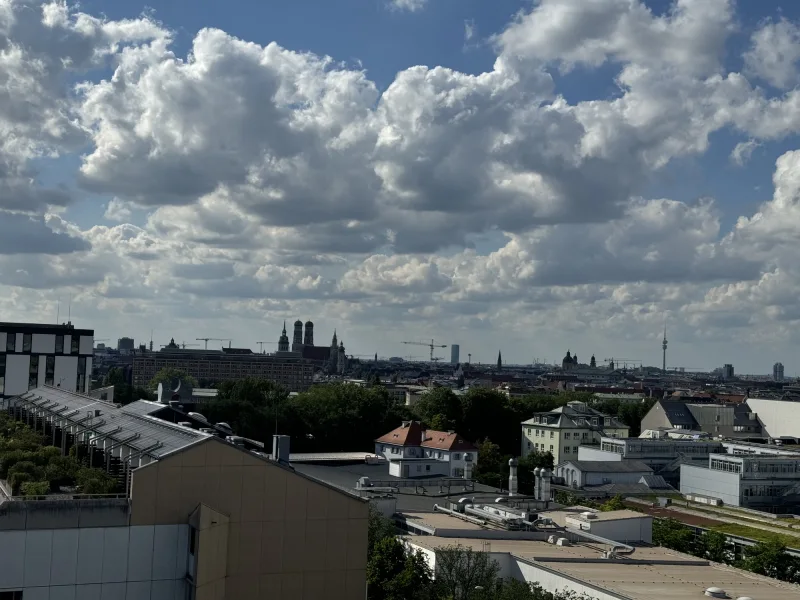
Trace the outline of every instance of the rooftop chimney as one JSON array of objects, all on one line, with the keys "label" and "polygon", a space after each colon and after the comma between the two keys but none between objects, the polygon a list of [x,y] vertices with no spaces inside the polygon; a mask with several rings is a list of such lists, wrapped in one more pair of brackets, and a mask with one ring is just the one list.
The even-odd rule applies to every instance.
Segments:
[{"label": "rooftop chimney", "polygon": [[290,454],[290,437],[286,435],[273,435],[273,444],[272,459],[277,462],[285,464],[289,464]]},{"label": "rooftop chimney", "polygon": [[514,458],[509,459],[509,466],[510,470],[509,477],[509,496],[513,496],[517,495],[518,491],[518,482],[517,471],[518,461]]}]

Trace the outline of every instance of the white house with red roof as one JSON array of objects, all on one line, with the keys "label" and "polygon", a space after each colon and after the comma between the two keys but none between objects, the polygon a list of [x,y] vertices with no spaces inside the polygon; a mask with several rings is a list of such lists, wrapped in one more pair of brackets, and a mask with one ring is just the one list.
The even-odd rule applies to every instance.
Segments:
[{"label": "white house with red roof", "polygon": [[375,453],[386,458],[389,462],[389,471],[392,476],[403,478],[430,477],[454,477],[471,479],[473,469],[477,462],[477,446],[466,440],[454,431],[441,431],[426,429],[419,421],[404,421],[401,426],[375,440]]}]

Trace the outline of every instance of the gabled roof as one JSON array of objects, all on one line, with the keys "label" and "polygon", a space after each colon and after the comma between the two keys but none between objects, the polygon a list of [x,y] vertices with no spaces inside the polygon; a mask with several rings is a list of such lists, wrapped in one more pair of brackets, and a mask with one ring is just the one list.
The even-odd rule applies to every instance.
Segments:
[{"label": "gabled roof", "polygon": [[627,460],[621,461],[588,461],[568,460],[556,466],[571,464],[577,469],[583,472],[602,473],[638,473],[643,472],[648,474],[653,472],[652,468],[640,461],[631,461]]},{"label": "gabled roof", "polygon": [[464,450],[469,451],[477,448],[474,444],[466,440],[455,432],[447,432],[435,430],[425,430],[419,421],[410,421],[393,430],[376,440],[376,443],[380,443],[400,446],[421,447],[443,450],[454,451]]}]

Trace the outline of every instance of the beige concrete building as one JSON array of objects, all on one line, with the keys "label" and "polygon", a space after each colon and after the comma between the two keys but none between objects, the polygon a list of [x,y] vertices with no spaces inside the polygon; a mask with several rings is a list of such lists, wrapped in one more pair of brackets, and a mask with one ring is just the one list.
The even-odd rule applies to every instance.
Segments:
[{"label": "beige concrete building", "polygon": [[0,594],[21,592],[25,598],[56,600],[292,600],[311,599],[363,600],[366,594],[368,502],[294,471],[283,463],[243,449],[213,435],[158,419],[152,415],[165,408],[154,403],[136,402],[123,408],[89,397],[45,387],[3,402],[13,415],[73,444],[91,443],[101,462],[127,465],[114,474],[130,478],[129,493],[112,497],[5,498],[0,516]]}]

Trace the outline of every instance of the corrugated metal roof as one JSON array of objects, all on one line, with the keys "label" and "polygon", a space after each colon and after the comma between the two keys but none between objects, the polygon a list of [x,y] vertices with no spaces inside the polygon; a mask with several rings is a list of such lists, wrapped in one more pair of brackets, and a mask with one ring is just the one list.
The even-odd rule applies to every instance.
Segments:
[{"label": "corrugated metal roof", "polygon": [[[139,401],[120,407],[108,402],[57,388],[45,386],[37,388],[17,397],[22,402],[39,406],[50,412],[58,412],[61,416],[73,421],[84,420],[80,424],[98,435],[108,434],[109,439],[120,442],[124,441],[125,445],[139,451],[148,450],[145,454],[157,459],[208,437],[206,433],[176,425],[152,416],[154,412],[164,409],[164,405],[147,401]],[[100,410],[100,416],[94,416],[96,410]],[[135,435],[136,439],[128,439]]]},{"label": "corrugated metal roof", "polygon": [[652,473],[652,468],[642,462],[629,460],[619,461],[578,461],[568,460],[560,464],[571,464],[577,469],[583,472],[631,473],[637,473],[641,472],[648,473]]}]

